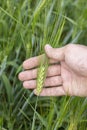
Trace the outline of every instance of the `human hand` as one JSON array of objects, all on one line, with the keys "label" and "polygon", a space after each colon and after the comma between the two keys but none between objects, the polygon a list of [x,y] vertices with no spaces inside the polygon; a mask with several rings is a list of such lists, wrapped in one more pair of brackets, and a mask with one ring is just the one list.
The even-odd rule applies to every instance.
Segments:
[{"label": "human hand", "polygon": [[[87,96],[87,47],[82,45],[69,44],[61,48],[52,48],[51,46],[47,45],[45,47],[45,51],[49,59],[50,65],[47,72],[47,76],[44,85],[44,87],[40,95],[43,96],[61,96],[65,95],[76,96],[80,96],[82,97]],[[43,54],[39,56],[30,58],[30,59],[24,61],[23,66],[23,67],[25,70],[25,71],[20,73],[19,75],[19,79],[24,82],[23,83],[24,88],[30,89],[34,89],[34,92],[37,96],[36,91],[37,68],[39,62],[37,61],[41,59],[39,58],[43,58]]]}]

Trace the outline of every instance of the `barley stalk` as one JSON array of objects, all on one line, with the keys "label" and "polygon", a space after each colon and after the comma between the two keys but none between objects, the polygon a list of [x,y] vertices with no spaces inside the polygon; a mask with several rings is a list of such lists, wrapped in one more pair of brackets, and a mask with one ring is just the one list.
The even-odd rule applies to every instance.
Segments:
[{"label": "barley stalk", "polygon": [[41,59],[40,67],[38,68],[37,81],[37,86],[36,91],[37,95],[40,95],[41,92],[43,87],[46,76],[47,69],[48,67],[48,59],[45,54],[42,60]]}]

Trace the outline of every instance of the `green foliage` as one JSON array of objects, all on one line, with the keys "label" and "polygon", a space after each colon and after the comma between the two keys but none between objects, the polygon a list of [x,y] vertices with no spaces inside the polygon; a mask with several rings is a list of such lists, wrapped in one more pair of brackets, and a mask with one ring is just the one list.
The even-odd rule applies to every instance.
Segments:
[{"label": "green foliage", "polygon": [[22,62],[27,58],[41,54],[44,52],[44,45],[48,43],[55,47],[64,46],[64,45],[72,42],[75,43],[79,43],[87,45],[87,4],[86,0],[66,0],[68,1],[62,0],[23,0],[0,0],[0,129],[5,130],[35,130],[87,130],[87,98],[69,97],[38,97],[38,100],[30,90],[26,90],[22,87],[22,83],[18,80],[17,75],[22,69]]}]

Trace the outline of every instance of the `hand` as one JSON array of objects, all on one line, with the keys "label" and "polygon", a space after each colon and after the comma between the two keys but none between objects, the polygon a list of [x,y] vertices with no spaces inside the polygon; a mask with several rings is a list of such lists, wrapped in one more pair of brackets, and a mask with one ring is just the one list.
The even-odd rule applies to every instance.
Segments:
[{"label": "hand", "polygon": [[[50,65],[48,69],[47,76],[46,81],[45,79],[44,87],[40,95],[43,96],[61,96],[65,95],[76,96],[80,96],[82,97],[87,96],[87,47],[82,45],[69,44],[61,48],[52,48],[51,46],[47,45],[45,47],[45,51],[49,59],[50,63]],[[19,78],[22,82],[23,80],[23,86],[28,89],[34,89],[34,93],[36,94],[36,84],[37,72],[37,68],[34,68],[38,66],[38,60],[43,57],[43,55],[39,55],[41,56],[33,57],[31,58],[25,61],[24,60],[23,67],[25,70],[25,71],[20,73],[19,76]]]}]

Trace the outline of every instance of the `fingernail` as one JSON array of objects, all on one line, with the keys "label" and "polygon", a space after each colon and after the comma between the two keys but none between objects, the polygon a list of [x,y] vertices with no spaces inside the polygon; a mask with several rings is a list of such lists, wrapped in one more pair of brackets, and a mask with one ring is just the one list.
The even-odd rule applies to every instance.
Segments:
[{"label": "fingernail", "polygon": [[51,45],[47,44],[45,45],[45,49],[51,49],[52,48]]}]

